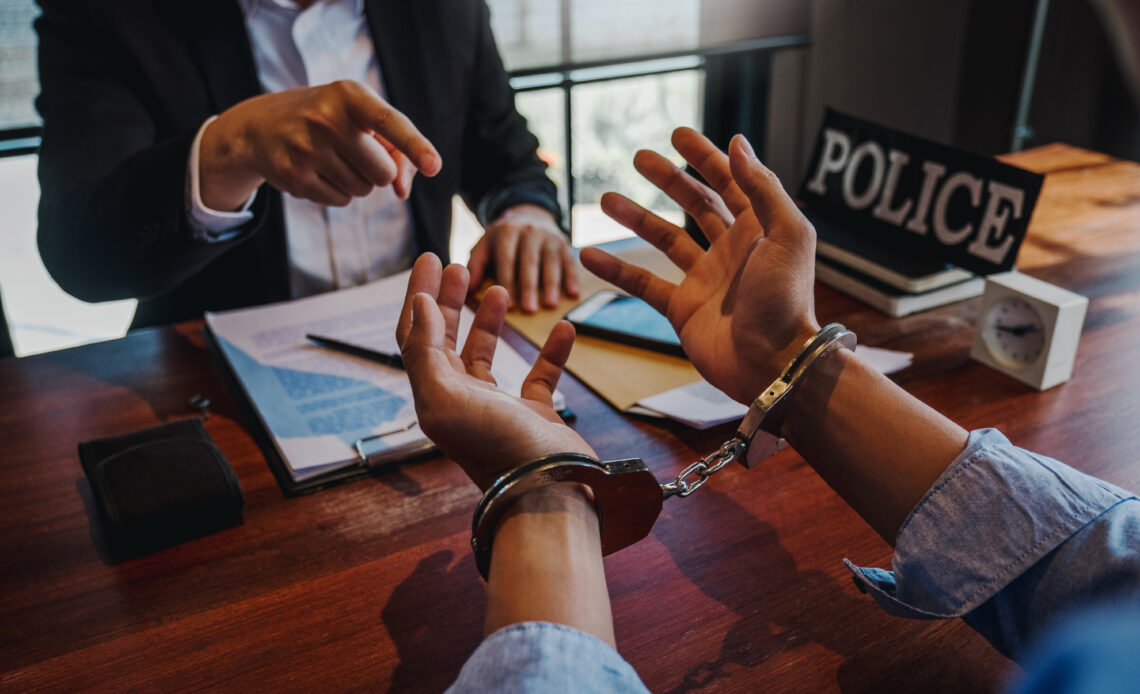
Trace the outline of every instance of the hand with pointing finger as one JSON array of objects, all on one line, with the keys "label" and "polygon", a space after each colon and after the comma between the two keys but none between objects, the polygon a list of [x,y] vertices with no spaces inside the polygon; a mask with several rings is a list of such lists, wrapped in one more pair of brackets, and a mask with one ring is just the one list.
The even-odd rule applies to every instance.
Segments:
[{"label": "hand with pointing finger", "polygon": [[382,100],[373,90],[356,82],[344,80],[320,86],[292,89],[251,98],[228,109],[206,128],[200,146],[199,165],[202,200],[207,207],[218,210],[237,210],[264,181],[286,193],[325,205],[344,206],[353,198],[368,195],[375,187],[392,185],[399,197],[407,199],[416,171],[433,177],[443,164],[434,147],[405,116]]}]

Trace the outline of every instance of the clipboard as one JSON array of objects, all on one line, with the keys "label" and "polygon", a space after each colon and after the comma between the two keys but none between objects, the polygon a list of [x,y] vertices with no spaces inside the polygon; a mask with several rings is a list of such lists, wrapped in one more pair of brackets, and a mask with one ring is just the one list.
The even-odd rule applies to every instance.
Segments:
[{"label": "clipboard", "polygon": [[[414,397],[404,369],[317,346],[305,336],[315,333],[329,335],[346,343],[389,353],[396,351],[395,331],[411,271],[359,286],[279,303],[206,314],[205,340],[239,406],[252,434],[285,495],[291,496],[390,470],[438,454],[433,444],[416,425]],[[501,389],[517,396],[531,365],[500,339],[492,371]],[[462,342],[474,320],[474,312],[465,307],[459,317],[459,337]],[[559,390],[554,392],[555,407],[564,409],[566,400]]]},{"label": "clipboard", "polygon": [[442,455],[436,446],[429,441],[403,449],[390,449],[394,456],[366,464],[364,460],[301,480],[294,479],[287,464],[274,444],[272,438],[245,391],[241,386],[233,369],[223,354],[209,325],[204,325],[202,331],[206,347],[236,403],[250,435],[259,448],[279,487],[287,498],[292,498],[370,476],[382,474],[396,469]]}]

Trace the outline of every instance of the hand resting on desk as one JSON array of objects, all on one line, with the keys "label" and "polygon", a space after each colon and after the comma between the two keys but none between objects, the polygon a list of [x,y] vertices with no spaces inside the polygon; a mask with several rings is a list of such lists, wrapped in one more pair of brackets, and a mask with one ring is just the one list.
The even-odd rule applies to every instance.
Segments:
[{"label": "hand resting on desk", "polygon": [[577,265],[567,238],[549,211],[536,205],[520,204],[507,209],[487,226],[484,234],[472,248],[468,264],[471,291],[479,290],[485,277],[493,277],[497,283],[507,289],[512,303],[528,313],[538,311],[540,304],[547,308],[556,307],[563,291],[572,298],[578,295]]}]

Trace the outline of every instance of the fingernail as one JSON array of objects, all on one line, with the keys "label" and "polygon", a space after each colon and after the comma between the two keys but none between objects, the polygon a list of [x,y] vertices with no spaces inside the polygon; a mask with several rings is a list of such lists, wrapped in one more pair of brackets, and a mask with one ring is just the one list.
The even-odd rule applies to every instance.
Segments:
[{"label": "fingernail", "polygon": [[753,159],[757,159],[756,154],[751,144],[747,138],[742,134],[737,135],[740,139],[742,148],[744,152],[748,156]]}]

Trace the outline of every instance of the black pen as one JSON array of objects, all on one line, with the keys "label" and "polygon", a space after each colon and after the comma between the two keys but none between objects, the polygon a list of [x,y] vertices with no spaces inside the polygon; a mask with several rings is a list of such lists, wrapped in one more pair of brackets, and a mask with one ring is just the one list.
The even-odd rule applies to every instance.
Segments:
[{"label": "black pen", "polygon": [[390,354],[343,342],[333,338],[311,334],[306,334],[306,338],[311,342],[319,346],[384,364],[393,368],[405,369],[401,356],[397,354]]}]

